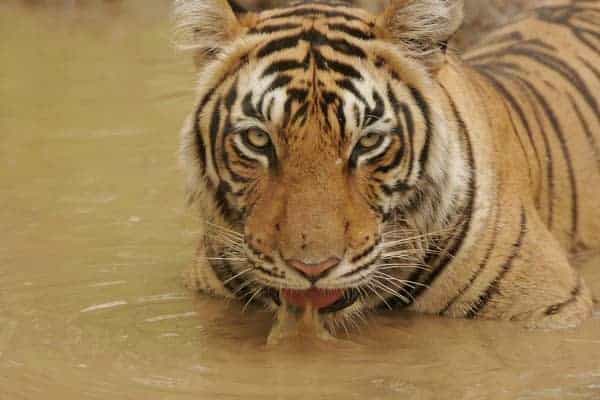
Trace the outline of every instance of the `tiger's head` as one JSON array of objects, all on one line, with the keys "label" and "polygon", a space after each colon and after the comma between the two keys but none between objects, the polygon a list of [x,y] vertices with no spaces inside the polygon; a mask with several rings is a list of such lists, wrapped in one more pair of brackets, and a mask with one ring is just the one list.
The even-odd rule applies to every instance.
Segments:
[{"label": "tiger's head", "polygon": [[435,74],[446,63],[446,43],[462,22],[462,2],[455,0],[395,0],[382,15],[374,15],[341,2],[303,2],[258,13],[247,12],[223,0],[179,0],[176,4],[180,43],[195,51],[200,62],[199,102],[183,133],[183,155],[190,194],[199,203],[209,226],[205,240],[212,266],[226,287],[240,297],[278,304],[282,299],[300,307],[310,302],[324,314],[342,315],[398,301],[408,301],[419,284],[410,277],[423,272],[433,233],[441,229],[461,202],[465,181],[453,123],[448,122]]}]

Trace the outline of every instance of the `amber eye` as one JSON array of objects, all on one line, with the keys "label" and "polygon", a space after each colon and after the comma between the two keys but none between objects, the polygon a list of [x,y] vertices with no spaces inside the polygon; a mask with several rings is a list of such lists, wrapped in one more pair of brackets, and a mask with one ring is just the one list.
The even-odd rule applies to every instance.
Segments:
[{"label": "amber eye", "polygon": [[[359,139],[351,154],[349,161],[351,168],[358,166],[360,157],[364,157],[373,158],[385,152],[389,146],[390,141],[385,139],[388,137],[383,133],[373,132],[365,135]],[[387,141],[387,145],[383,144]]]},{"label": "amber eye", "polygon": [[368,151],[373,149],[380,145],[384,137],[382,134],[376,133],[369,133],[360,139],[359,144],[359,145],[364,151]]},{"label": "amber eye", "polygon": [[244,133],[244,137],[246,142],[251,146],[257,149],[263,149],[270,145],[271,141],[268,134],[260,130],[256,129],[252,129]]}]

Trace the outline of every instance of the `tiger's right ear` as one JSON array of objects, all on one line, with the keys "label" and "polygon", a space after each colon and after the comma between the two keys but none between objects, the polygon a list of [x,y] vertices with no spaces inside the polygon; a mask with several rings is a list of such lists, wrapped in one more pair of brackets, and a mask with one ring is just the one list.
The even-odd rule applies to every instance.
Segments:
[{"label": "tiger's right ear", "polygon": [[445,60],[445,51],[448,42],[461,26],[464,18],[464,0],[390,0],[389,5],[382,15],[378,17],[378,25],[382,29],[384,38],[392,43],[401,47],[415,58],[421,60],[433,70],[440,67]]},{"label": "tiger's right ear", "polygon": [[175,43],[179,49],[193,51],[196,55],[197,64],[202,64],[209,59],[213,58],[227,46],[243,34],[244,29],[251,26],[254,15],[244,9],[232,0],[176,0],[174,8],[175,26]]}]

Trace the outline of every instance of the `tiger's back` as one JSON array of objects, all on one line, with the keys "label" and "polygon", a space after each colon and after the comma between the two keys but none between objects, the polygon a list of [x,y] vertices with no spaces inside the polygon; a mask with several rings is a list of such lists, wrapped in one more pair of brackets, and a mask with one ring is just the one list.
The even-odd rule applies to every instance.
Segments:
[{"label": "tiger's back", "polygon": [[[600,4],[596,1],[575,1],[569,3],[538,8],[522,20],[493,32],[482,44],[465,55],[465,60],[484,76],[502,97],[512,129],[518,134],[521,149],[527,156],[526,174],[529,180],[536,207],[547,226],[567,251],[572,252],[598,248],[600,244],[600,209],[597,205],[600,185],[600,114],[598,93],[600,89]],[[509,158],[507,168],[514,168],[514,158]]]}]

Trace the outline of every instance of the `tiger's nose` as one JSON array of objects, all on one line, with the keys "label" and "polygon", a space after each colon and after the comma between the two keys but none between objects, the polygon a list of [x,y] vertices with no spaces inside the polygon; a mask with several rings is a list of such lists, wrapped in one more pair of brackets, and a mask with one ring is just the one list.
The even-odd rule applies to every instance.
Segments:
[{"label": "tiger's nose", "polygon": [[313,283],[324,276],[327,272],[335,267],[340,264],[341,261],[342,260],[336,257],[332,257],[322,262],[312,264],[308,264],[298,260],[287,260],[287,264],[298,271]]}]

